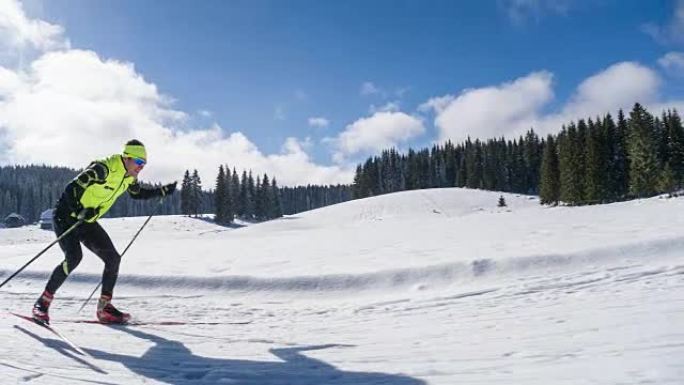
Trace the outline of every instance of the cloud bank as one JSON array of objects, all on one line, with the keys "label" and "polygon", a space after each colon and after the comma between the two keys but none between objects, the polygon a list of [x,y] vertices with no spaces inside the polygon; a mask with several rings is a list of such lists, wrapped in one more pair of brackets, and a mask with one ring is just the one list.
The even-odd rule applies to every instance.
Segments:
[{"label": "cloud bank", "polygon": [[303,142],[291,137],[283,144],[281,152],[276,154],[264,154],[240,131],[231,132],[215,124],[205,127],[188,127],[188,114],[175,110],[171,98],[160,93],[155,85],[145,80],[132,63],[102,58],[94,51],[71,49],[62,27],[42,21],[28,19],[16,1],[1,1],[0,6],[0,24],[2,51],[12,53],[27,47],[40,51],[36,59],[16,69],[0,65],[0,164],[47,164],[82,168],[92,160],[119,152],[126,141],[135,137],[148,146],[149,162],[141,177],[150,181],[164,181],[180,179],[185,169],[197,169],[205,180],[205,186],[211,186],[220,163],[239,169],[252,169],[255,173],[275,176],[281,185],[351,183],[353,172],[351,167],[318,165],[307,154]]},{"label": "cloud bank", "polygon": [[[653,69],[635,62],[621,62],[610,66],[587,78],[578,85],[570,98],[555,111],[548,112],[549,106],[554,99],[553,85],[554,75],[547,71],[534,72],[509,82],[498,85],[464,90],[458,95],[445,95],[429,99],[417,109],[421,112],[434,112],[434,123],[439,132],[438,141],[452,140],[459,143],[468,137],[485,139],[504,136],[510,138],[521,135],[531,128],[541,135],[559,132],[562,125],[578,119],[604,115],[608,113],[614,114],[619,108],[629,112],[635,102],[641,102],[654,113],[658,113],[665,108],[681,108],[684,104],[683,100],[664,100],[660,95],[662,80],[658,73]],[[661,58],[671,66],[675,66],[672,56]]]}]

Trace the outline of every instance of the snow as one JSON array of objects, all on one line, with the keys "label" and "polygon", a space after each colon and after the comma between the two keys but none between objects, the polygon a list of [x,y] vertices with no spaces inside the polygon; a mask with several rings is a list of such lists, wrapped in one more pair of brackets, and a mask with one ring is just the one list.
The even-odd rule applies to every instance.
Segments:
[{"label": "snow", "polygon": [[[536,197],[453,188],[403,192],[344,203],[259,224],[219,227],[206,220],[176,216],[154,217],[124,257],[114,303],[141,321],[188,321],[189,325],[112,327],[64,321],[94,317],[94,301],[79,315],[77,310],[99,281],[103,263],[89,252],[58,293],[51,309],[53,324],[93,357],[86,361],[50,333],[8,314],[0,315],[0,375],[3,383],[58,384],[317,384],[682,384],[684,373],[684,214],[684,198],[655,198],[597,206],[575,207],[542,207]],[[53,268],[62,260],[61,251],[55,246],[0,291],[0,308],[27,314]],[[9,275],[55,238],[53,233],[32,226],[16,229],[0,229],[0,279]],[[119,250],[123,250],[146,217],[100,220]],[[498,196],[503,195],[509,207],[497,208]],[[97,373],[90,364],[103,368],[108,374]]]}]

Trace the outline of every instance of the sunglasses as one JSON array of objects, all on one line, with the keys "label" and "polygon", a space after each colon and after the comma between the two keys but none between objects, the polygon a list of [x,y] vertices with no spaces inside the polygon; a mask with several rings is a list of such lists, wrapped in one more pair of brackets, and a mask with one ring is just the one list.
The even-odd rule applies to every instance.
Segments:
[{"label": "sunglasses", "polygon": [[142,166],[146,164],[146,161],[144,159],[138,158],[132,158],[134,162],[137,166]]}]

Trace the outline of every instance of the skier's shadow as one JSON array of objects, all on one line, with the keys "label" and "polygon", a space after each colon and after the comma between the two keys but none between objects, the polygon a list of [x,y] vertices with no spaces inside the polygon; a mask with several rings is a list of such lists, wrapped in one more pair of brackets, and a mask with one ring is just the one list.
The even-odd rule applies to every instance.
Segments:
[{"label": "skier's shadow", "polygon": [[99,373],[107,374],[101,369],[93,365],[89,362],[80,357],[80,353],[77,352],[70,346],[63,341],[56,339],[50,339],[41,337],[27,330],[22,327],[14,325],[14,328],[19,331],[36,340],[41,342],[47,346],[52,348],[61,354],[74,360],[86,366]]},{"label": "skier's shadow", "polygon": [[97,360],[106,360],[121,363],[130,370],[144,377],[171,384],[207,384],[226,383],[238,385],[323,385],[327,384],[350,385],[388,384],[395,385],[426,385],[424,381],[402,375],[371,372],[354,372],[341,370],[325,362],[305,356],[301,352],[338,347],[342,345],[322,345],[288,348],[274,348],[269,351],[283,361],[257,361],[203,357],[194,354],[180,342],[171,340],[136,329],[125,327],[116,328],[133,336],[155,343],[141,356],[130,356],[90,349],[84,349]]}]

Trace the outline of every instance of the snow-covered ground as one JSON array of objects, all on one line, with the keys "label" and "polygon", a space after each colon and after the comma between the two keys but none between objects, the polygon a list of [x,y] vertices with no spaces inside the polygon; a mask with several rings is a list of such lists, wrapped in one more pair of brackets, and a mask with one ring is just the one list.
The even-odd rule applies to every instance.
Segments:
[{"label": "snow-covered ground", "polygon": [[[0,377],[3,383],[57,384],[300,384],[309,385],[332,384],[591,384],[684,384],[684,198],[666,199],[657,198],[590,207],[541,207],[534,198],[503,193],[509,207],[496,208],[499,193],[457,189],[404,192],[350,202],[247,227],[225,228],[200,220],[176,216],[154,217],[123,260],[114,303],[141,321],[188,321],[189,325],[110,327],[65,321],[94,318],[94,301],[79,315],[76,310],[98,282],[103,264],[90,252],[58,293],[51,310],[53,324],[93,356],[92,362],[109,373],[101,374],[48,332],[10,315],[0,315]],[[49,271],[63,258],[56,247],[0,291],[0,308],[27,313],[43,287]],[[53,233],[33,227],[0,230],[0,278],[7,276],[54,239]],[[145,218],[101,220],[119,249],[123,249]]]}]

